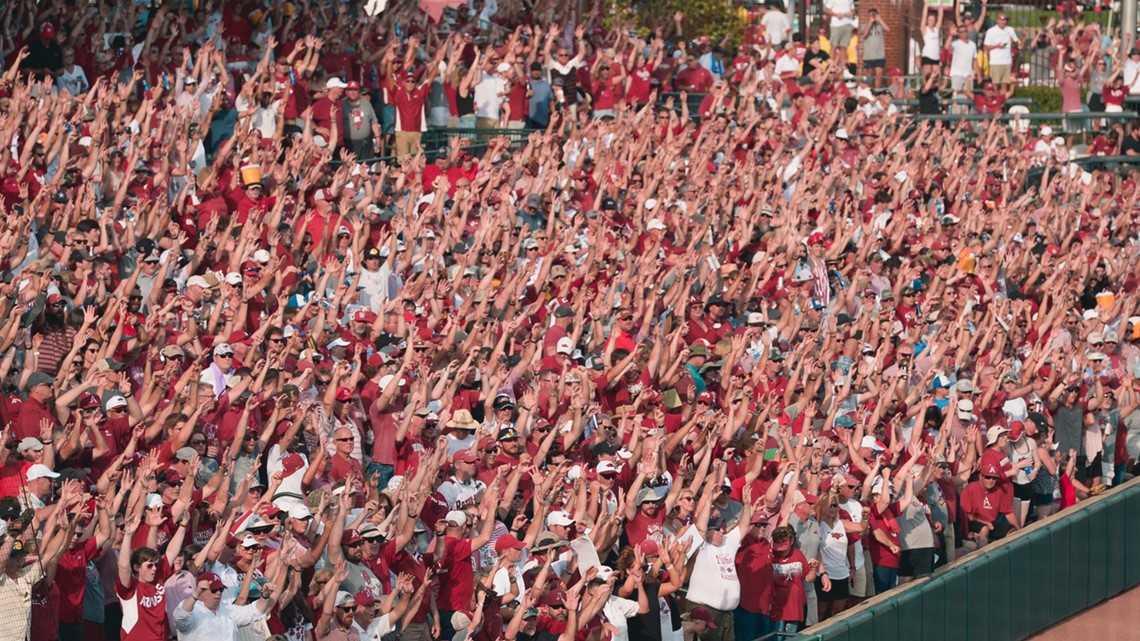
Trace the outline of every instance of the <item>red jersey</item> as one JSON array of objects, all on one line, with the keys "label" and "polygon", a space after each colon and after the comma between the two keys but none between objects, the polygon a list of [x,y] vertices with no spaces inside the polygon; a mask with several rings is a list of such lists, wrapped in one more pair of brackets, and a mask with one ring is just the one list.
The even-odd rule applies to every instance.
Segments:
[{"label": "red jersey", "polygon": [[474,575],[471,561],[472,551],[470,540],[446,536],[441,543],[445,546],[445,553],[438,566],[437,575],[440,586],[437,602],[439,609],[452,611],[466,609],[474,590]]},{"label": "red jersey", "polygon": [[986,491],[982,486],[980,481],[975,481],[967,485],[961,495],[960,504],[963,511],[967,516],[971,516],[978,520],[993,523],[1000,514],[1012,514],[1012,496],[1002,491],[999,486],[990,491]]},{"label": "red jersey", "polygon": [[901,547],[899,536],[900,529],[897,520],[898,512],[897,503],[889,504],[885,512],[879,514],[874,503],[870,508],[868,516],[868,525],[872,534],[868,537],[870,557],[873,565],[888,568],[899,568],[899,553],[891,551],[889,547],[881,543],[873,533],[877,530],[887,535],[894,545]]},{"label": "red jersey", "polygon": [[115,592],[119,599],[122,610],[122,628],[121,641],[165,641],[168,635],[167,617],[165,606],[165,580],[170,576],[170,568],[164,556],[156,560],[159,564],[154,584],[138,582],[136,577],[132,577],[127,585],[116,579]]},{"label": "red jersey", "polygon": [[799,549],[793,549],[787,557],[782,558],[774,557],[772,563],[773,580],[770,616],[774,621],[789,622],[803,622],[806,603],[806,594],[804,586],[804,576],[809,570],[807,559]]},{"label": "red jersey", "polygon": [[770,611],[772,595],[773,581],[772,554],[770,542],[765,538],[755,538],[749,533],[736,553],[735,562],[740,584],[740,600],[739,607],[747,612],[768,615]]},{"label": "red jersey", "polygon": [[425,130],[424,106],[426,98],[429,92],[429,87],[426,83],[420,85],[411,92],[406,91],[402,83],[394,83],[397,85],[387,93],[390,102],[396,109],[396,130],[402,132],[420,132]]},{"label": "red jersey", "polygon": [[86,566],[89,561],[97,556],[98,549],[94,538],[89,538],[82,544],[66,551],[60,558],[55,577],[55,583],[60,589],[61,597],[58,611],[60,623],[83,624],[83,609],[82,605],[86,586]]}]

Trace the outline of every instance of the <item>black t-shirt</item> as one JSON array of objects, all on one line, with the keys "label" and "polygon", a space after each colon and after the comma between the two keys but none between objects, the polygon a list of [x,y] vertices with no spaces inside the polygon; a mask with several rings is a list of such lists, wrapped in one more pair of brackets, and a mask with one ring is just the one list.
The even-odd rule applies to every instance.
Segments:
[{"label": "black t-shirt", "polygon": [[1123,155],[1140,155],[1140,139],[1132,135],[1129,135],[1124,137],[1122,142],[1121,153]]},{"label": "black t-shirt", "polygon": [[919,95],[919,113],[925,115],[937,115],[941,113],[941,108],[937,85],[927,90],[922,91]]},{"label": "black t-shirt", "polygon": [[34,38],[27,43],[28,51],[28,57],[23,61],[22,69],[28,70],[35,69],[45,69],[53,72],[62,70],[62,48],[54,41],[45,42],[40,38]]},{"label": "black t-shirt", "polygon": [[821,69],[829,60],[829,54],[821,50],[817,53],[813,53],[809,48],[805,54],[803,62],[803,69],[805,76],[816,68],[811,63],[817,59],[821,61]]}]

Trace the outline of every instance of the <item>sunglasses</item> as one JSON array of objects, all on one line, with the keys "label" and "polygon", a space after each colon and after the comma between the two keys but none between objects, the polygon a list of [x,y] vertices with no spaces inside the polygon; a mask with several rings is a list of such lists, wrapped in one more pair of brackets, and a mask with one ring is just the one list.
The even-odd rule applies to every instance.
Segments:
[{"label": "sunglasses", "polygon": [[350,442],[354,441],[354,437],[343,437],[334,439],[338,442]]},{"label": "sunglasses", "polygon": [[232,358],[234,354],[230,353],[223,353],[221,354],[217,354],[216,357],[219,358]]},{"label": "sunglasses", "polygon": [[224,588],[219,588],[215,589],[210,587],[209,591],[213,594],[221,594],[224,590]]}]

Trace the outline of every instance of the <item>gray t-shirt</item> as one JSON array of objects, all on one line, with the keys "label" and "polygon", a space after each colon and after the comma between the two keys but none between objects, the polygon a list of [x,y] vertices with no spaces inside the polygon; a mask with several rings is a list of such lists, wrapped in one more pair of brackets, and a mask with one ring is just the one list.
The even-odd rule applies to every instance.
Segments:
[{"label": "gray t-shirt", "polygon": [[885,59],[885,51],[884,32],[880,23],[877,22],[870,26],[866,37],[863,42],[863,56],[865,61],[876,61]]},{"label": "gray t-shirt", "polygon": [[1084,423],[1084,408],[1078,404],[1073,406],[1059,405],[1054,414],[1054,424],[1056,441],[1059,445],[1061,451],[1066,452],[1071,449],[1076,450],[1078,455],[1084,455],[1085,451],[1083,435]]},{"label": "gray t-shirt", "polygon": [[900,530],[900,546],[902,550],[910,550],[930,548],[934,547],[933,531],[927,519],[927,507],[916,497],[910,503],[897,520]]},{"label": "gray t-shirt", "polygon": [[343,115],[346,122],[346,140],[366,140],[372,138],[372,125],[379,123],[370,102],[361,99],[355,104],[345,99],[343,106]]}]

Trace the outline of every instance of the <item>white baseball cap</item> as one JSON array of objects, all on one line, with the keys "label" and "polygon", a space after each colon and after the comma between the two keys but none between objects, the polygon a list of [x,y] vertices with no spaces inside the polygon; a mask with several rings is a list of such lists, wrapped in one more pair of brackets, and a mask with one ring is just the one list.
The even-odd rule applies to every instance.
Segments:
[{"label": "white baseball cap", "polygon": [[60,474],[53,471],[46,465],[37,463],[29,467],[26,474],[26,480],[29,482],[42,478],[49,478],[54,479],[60,477]]},{"label": "white baseball cap", "polygon": [[574,524],[573,520],[567,512],[563,511],[552,511],[546,518],[546,523],[547,527],[556,526],[562,526],[567,527]]},{"label": "white baseball cap", "polygon": [[335,77],[328,80],[325,85],[327,89],[334,89],[338,88],[342,89],[347,88],[347,85],[344,81],[337,77]]}]

